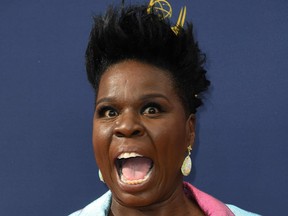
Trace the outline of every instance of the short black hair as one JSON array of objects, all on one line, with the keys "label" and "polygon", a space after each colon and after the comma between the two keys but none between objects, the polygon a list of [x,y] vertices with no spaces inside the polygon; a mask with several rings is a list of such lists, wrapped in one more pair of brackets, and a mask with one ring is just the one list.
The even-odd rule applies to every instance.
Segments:
[{"label": "short black hair", "polygon": [[200,50],[193,34],[193,25],[189,21],[184,28],[179,27],[179,32],[177,35],[172,31],[170,21],[153,12],[148,14],[147,10],[147,6],[138,5],[134,5],[121,8],[110,6],[103,16],[99,15],[94,17],[94,24],[90,34],[90,38],[86,52],[86,67],[88,78],[94,89],[97,98],[98,87],[102,74],[106,71],[109,66],[125,60],[136,60],[156,66],[169,72],[175,85],[176,90],[188,114],[196,113],[196,108],[203,104],[199,94],[207,89],[210,84],[206,77],[206,70],[204,69],[205,55]]}]

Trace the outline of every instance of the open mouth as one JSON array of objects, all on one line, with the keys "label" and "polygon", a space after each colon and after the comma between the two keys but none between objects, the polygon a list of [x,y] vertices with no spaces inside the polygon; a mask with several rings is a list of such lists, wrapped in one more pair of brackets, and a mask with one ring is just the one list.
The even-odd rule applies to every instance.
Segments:
[{"label": "open mouth", "polygon": [[118,156],[115,162],[118,174],[122,182],[126,184],[133,185],[140,184],[147,180],[149,177],[151,173],[151,171],[153,167],[153,162],[150,158],[146,157],[143,156],[136,153],[122,153],[122,154]]}]

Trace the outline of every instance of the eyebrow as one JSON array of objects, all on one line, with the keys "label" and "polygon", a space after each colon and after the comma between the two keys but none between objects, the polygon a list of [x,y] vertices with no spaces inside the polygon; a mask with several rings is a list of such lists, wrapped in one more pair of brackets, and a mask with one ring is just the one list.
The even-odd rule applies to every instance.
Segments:
[{"label": "eyebrow", "polygon": [[[155,93],[150,93],[152,94],[147,94],[140,97],[139,99],[143,101],[154,98],[162,98],[166,100],[167,101],[169,101],[168,97],[165,96],[161,94]],[[116,101],[116,97],[106,97],[102,98],[97,101],[96,102],[96,106],[101,103],[108,102],[112,102]]]},{"label": "eyebrow", "polygon": [[162,98],[166,100],[167,101],[169,101],[169,99],[165,96],[161,94],[155,93],[151,93],[153,94],[147,94],[140,97],[140,100],[145,100],[153,98]]},{"label": "eyebrow", "polygon": [[115,97],[104,97],[106,98],[102,98],[97,101],[96,102],[96,106],[101,103],[107,102],[111,102],[115,101]]}]

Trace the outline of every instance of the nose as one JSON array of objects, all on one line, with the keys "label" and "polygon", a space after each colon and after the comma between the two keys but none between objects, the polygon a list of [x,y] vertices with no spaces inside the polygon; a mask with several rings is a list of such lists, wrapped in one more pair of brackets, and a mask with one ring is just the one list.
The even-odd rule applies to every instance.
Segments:
[{"label": "nose", "polygon": [[140,118],[142,118],[132,111],[125,111],[119,116],[117,122],[116,120],[116,125],[114,129],[114,135],[118,137],[124,137],[129,138],[134,137],[141,136],[144,134],[144,130],[145,131],[140,119]]}]

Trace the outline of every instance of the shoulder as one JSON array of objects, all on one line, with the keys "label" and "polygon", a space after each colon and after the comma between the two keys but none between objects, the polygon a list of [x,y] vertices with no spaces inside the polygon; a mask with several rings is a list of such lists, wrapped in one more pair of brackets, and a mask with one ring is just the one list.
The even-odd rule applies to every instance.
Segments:
[{"label": "shoulder", "polygon": [[233,212],[235,216],[261,216],[258,214],[246,211],[234,205],[228,204],[226,204],[229,209]]},{"label": "shoulder", "polygon": [[[244,210],[234,205],[229,204],[225,204],[211,196],[197,189],[193,186],[187,183],[184,183],[186,187],[188,186],[193,195],[195,200],[196,200],[203,211],[209,215],[219,215],[219,213],[222,215],[248,216],[261,216],[258,214],[252,213]],[[82,209],[75,212],[68,216],[106,216],[109,211],[111,203],[111,192],[109,191]]]},{"label": "shoulder", "polygon": [[225,204],[219,200],[204,192],[198,189],[192,185],[187,182],[184,182],[184,189],[188,197],[192,196],[194,200],[195,200],[206,215],[216,216],[220,215],[231,216],[259,216],[258,214],[252,213],[230,204]]},{"label": "shoulder", "polygon": [[70,216],[96,216],[94,215],[101,216],[106,216],[108,213],[110,207],[111,201],[111,192],[109,191],[107,192],[99,198],[94,201],[83,208],[69,215]]}]

